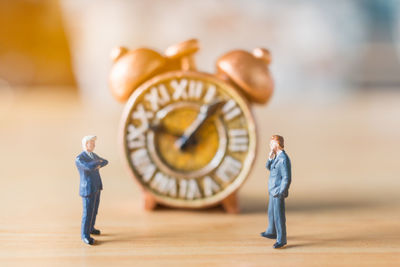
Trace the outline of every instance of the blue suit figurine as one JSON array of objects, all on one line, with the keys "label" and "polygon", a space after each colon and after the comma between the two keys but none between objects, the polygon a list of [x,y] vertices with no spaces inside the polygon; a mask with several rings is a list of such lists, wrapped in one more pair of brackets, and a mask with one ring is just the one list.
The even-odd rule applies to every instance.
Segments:
[{"label": "blue suit figurine", "polygon": [[107,165],[108,161],[101,158],[93,152],[95,146],[96,136],[85,136],[82,140],[82,144],[84,151],[77,156],[75,161],[80,175],[80,188],[79,193],[83,200],[83,211],[81,229],[81,237],[84,242],[91,245],[94,243],[94,239],[90,237],[90,234],[100,235],[100,231],[94,228],[100,199],[100,192],[103,188],[101,178],[99,173],[99,169]]},{"label": "blue suit figurine", "polygon": [[282,136],[277,135],[273,135],[270,144],[271,152],[266,167],[270,172],[269,180],[268,184],[269,192],[268,219],[268,227],[266,231],[261,233],[261,236],[268,238],[277,240],[273,247],[276,248],[281,248],[287,244],[285,209],[285,203],[284,199],[288,196],[288,192],[291,181],[291,163],[289,157],[283,149],[284,147],[284,140]]}]

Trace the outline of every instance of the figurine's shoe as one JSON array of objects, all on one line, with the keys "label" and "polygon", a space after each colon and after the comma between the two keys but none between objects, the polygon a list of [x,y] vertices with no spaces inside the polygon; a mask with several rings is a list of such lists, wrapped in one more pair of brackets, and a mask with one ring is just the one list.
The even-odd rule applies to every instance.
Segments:
[{"label": "figurine's shoe", "polygon": [[275,233],[275,235],[273,234],[269,234],[265,232],[260,233],[260,235],[262,235],[260,236],[271,239],[276,239],[277,237]]},{"label": "figurine's shoe", "polygon": [[93,228],[93,231],[92,229],[91,234],[96,235],[100,235],[101,234],[100,230]]},{"label": "figurine's shoe", "polygon": [[83,240],[83,242],[89,245],[93,245],[95,240],[93,238],[89,237],[88,238],[86,237],[81,239]]},{"label": "figurine's shoe", "polygon": [[280,243],[276,242],[273,246],[273,248],[277,249],[282,248],[287,244],[285,243]]}]

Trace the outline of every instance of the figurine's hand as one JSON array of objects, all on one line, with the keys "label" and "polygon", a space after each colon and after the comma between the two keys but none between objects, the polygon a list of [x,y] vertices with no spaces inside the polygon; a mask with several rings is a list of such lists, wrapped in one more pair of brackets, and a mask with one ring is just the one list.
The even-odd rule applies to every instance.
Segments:
[{"label": "figurine's hand", "polygon": [[104,159],[101,159],[100,157],[99,162],[99,166],[100,164],[99,168],[102,167],[106,166],[108,163],[108,161]]},{"label": "figurine's hand", "polygon": [[275,153],[272,149],[269,154],[269,159],[272,159],[270,160],[274,159],[276,154]]},{"label": "figurine's hand", "polygon": [[272,154],[273,152],[274,156],[277,152],[278,144],[276,140],[271,140],[270,145],[269,144],[271,151]]},{"label": "figurine's hand", "polygon": [[276,194],[274,194],[273,197],[276,198],[281,198],[284,196],[282,194],[278,193]]},{"label": "figurine's hand", "polygon": [[272,153],[273,150],[274,152],[274,146],[273,142],[270,142],[269,146]]}]

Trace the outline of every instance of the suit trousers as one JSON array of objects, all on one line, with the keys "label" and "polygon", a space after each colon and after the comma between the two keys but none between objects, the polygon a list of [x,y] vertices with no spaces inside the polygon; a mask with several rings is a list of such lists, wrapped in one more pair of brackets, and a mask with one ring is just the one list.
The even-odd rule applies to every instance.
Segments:
[{"label": "suit trousers", "polygon": [[286,244],[287,242],[286,226],[285,209],[285,202],[284,198],[280,198],[274,197],[270,194],[269,200],[268,211],[268,227],[266,231],[267,234],[272,234],[277,236],[277,242],[281,244]]},{"label": "suit trousers", "polygon": [[82,216],[81,233],[81,237],[84,238],[88,238],[94,227],[98,210],[100,198],[100,191],[98,191],[94,193],[87,197],[82,197],[83,201],[83,212]]}]

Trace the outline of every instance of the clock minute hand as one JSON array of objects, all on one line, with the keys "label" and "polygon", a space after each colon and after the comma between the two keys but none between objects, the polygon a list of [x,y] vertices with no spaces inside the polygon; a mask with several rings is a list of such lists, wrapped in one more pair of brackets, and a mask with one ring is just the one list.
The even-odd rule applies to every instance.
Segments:
[{"label": "clock minute hand", "polygon": [[207,119],[216,113],[223,104],[225,104],[225,101],[217,100],[207,105],[202,105],[200,109],[200,111],[198,115],[191,125],[185,130],[183,134],[175,143],[176,147],[177,147],[181,150],[184,150],[193,138],[195,134],[201,126],[205,123]]}]

